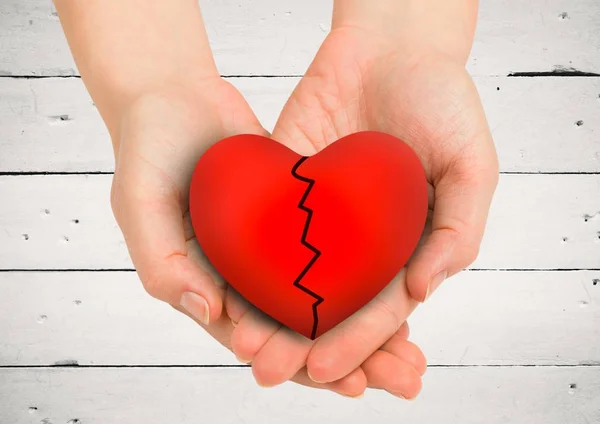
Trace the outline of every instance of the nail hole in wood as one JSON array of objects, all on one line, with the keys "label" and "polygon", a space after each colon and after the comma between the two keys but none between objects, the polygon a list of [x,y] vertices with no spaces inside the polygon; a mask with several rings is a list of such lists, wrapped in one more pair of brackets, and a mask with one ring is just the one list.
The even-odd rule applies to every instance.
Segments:
[{"label": "nail hole in wood", "polygon": [[577,122],[576,120],[576,124],[579,128],[580,127],[584,125],[584,121],[582,120],[578,120]]},{"label": "nail hole in wood", "polygon": [[559,19],[562,20],[569,19],[569,16],[567,12],[563,12],[559,14]]},{"label": "nail hole in wood", "polygon": [[50,123],[60,123],[70,121],[73,119],[67,114],[62,114],[60,115],[56,115],[48,116]]},{"label": "nail hole in wood", "polygon": [[27,234],[22,234],[22,236],[25,241],[29,240],[29,235]]},{"label": "nail hole in wood", "polygon": [[38,408],[34,406],[32,406],[28,408],[28,412],[31,414],[33,414],[37,412],[38,410]]},{"label": "nail hole in wood", "polygon": [[61,360],[54,362],[53,366],[64,367],[75,367],[79,366],[79,364],[77,360],[71,359],[63,359],[65,360]]},{"label": "nail hole in wood", "polygon": [[38,316],[37,321],[38,323],[43,324],[47,319],[47,315],[46,315],[43,314]]}]

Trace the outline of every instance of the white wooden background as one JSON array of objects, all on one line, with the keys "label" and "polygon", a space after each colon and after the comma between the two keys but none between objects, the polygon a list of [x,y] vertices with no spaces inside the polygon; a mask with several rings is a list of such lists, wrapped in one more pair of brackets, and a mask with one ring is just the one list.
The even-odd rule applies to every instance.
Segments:
[{"label": "white wooden background", "polygon": [[[432,364],[424,379],[424,390],[417,402],[403,402],[381,392],[370,392],[360,401],[288,384],[268,390],[255,386],[250,371],[191,322],[145,294],[137,278],[107,201],[113,165],[107,133],[78,76],[50,0],[0,0],[0,423],[131,423],[160,422],[243,423],[510,423],[600,423],[600,75],[600,0],[482,0],[479,26],[469,68],[480,91],[498,149],[502,173],[480,257],[469,270],[447,282],[425,307],[418,309],[411,320],[413,340],[421,346]],[[329,28],[331,2],[320,0],[201,0],[206,22],[219,69],[243,92],[265,126],[271,129],[285,100],[301,76]]]}]

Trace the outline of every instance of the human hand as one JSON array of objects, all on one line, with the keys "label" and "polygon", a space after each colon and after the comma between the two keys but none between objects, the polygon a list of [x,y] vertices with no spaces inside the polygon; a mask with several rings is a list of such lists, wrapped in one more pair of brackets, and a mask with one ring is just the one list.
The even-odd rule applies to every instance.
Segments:
[{"label": "human hand", "polygon": [[411,146],[423,163],[429,183],[429,227],[408,267],[407,283],[412,297],[422,301],[436,289],[444,278],[460,271],[476,258],[483,233],[490,203],[498,178],[498,163],[492,139],[478,94],[472,80],[460,62],[439,52],[412,52],[360,28],[340,27],[332,32],[322,46],[319,53],[287,104],[272,136],[306,155],[311,155],[343,136],[357,131],[376,130],[397,136]]},{"label": "human hand", "polygon": [[[357,131],[374,130],[395,135],[409,144],[420,158],[425,168],[429,185],[429,221],[420,246],[409,263],[406,282],[403,273],[367,306],[313,343],[305,342],[306,368],[313,380],[325,382],[342,378],[361,365],[367,376],[388,374],[387,384],[409,375],[415,380],[415,369],[397,368],[372,360],[386,345],[417,304],[409,296],[422,301],[437,288],[443,279],[458,272],[473,261],[477,254],[498,176],[498,164],[492,140],[477,92],[470,77],[465,70],[463,58],[444,53],[434,48],[415,51],[389,35],[352,25],[340,25],[329,34],[312,64],[287,103],[274,130],[273,137],[304,155],[314,154],[339,138]],[[273,352],[285,352],[294,338],[283,329],[271,328],[265,345],[253,344],[244,335],[251,334],[241,322],[232,338],[233,350],[252,360],[255,372],[274,383],[279,380],[268,373]],[[283,361],[279,369],[280,376],[290,375],[299,365]],[[399,393],[394,386],[383,386],[393,393]]]},{"label": "human hand", "polygon": [[[195,88],[172,86],[160,92],[147,94],[133,102],[122,117],[116,153],[116,166],[111,195],[114,214],[124,235],[132,259],[145,288],[153,297],[165,301],[197,322],[222,344],[230,350],[234,322],[241,321],[237,334],[255,344],[260,342],[261,337],[253,337],[257,332],[263,335],[270,329],[279,325],[251,306],[226,285],[206,260],[195,238],[188,211],[188,192],[192,173],[197,160],[212,143],[228,136],[241,133],[250,133],[268,136],[241,95],[228,83],[217,77],[205,79]],[[267,373],[276,373],[281,362],[297,361],[297,369],[286,378],[311,387],[324,388],[349,396],[355,396],[363,392],[367,383],[365,373],[359,368],[352,370],[342,379],[325,384],[315,383],[308,378],[304,365],[306,340],[300,335],[290,335],[296,343],[287,345],[289,350],[262,351],[262,356],[270,366]],[[417,347],[406,341],[408,328],[404,326],[390,343],[371,362],[392,362],[397,367],[416,367],[424,370],[424,357]],[[375,375],[373,385],[387,377]],[[226,296],[227,309],[223,310],[223,300]]]},{"label": "human hand", "polygon": [[[218,77],[197,1],[157,2],[140,9],[135,2],[114,1],[83,3],[72,0],[54,0],[70,48],[84,82],[109,131],[115,152],[116,166],[111,195],[111,203],[119,225],[123,231],[132,259],[148,292],[190,315],[225,346],[231,347],[230,338],[239,339],[242,330],[232,337],[233,326],[229,317],[222,312],[223,296],[227,296],[227,310],[250,311],[240,324],[261,332],[269,321],[250,318],[259,314],[226,292],[224,286],[214,285],[221,280],[211,269],[195,241],[187,208],[189,182],[196,160],[211,143],[230,135],[241,133],[266,134],[239,93]],[[362,393],[367,383],[362,367],[352,370],[341,380],[327,384],[312,383],[303,370],[305,360],[300,360],[294,380],[349,395]],[[399,340],[387,346],[388,353],[400,360],[404,358],[418,369],[420,363],[424,367],[424,356],[415,346],[403,340],[401,330]],[[374,375],[368,382],[387,386],[388,375]],[[250,331],[249,346],[257,346],[267,339],[253,338]],[[295,361],[308,351],[299,349]],[[371,363],[381,362],[377,357]]]}]

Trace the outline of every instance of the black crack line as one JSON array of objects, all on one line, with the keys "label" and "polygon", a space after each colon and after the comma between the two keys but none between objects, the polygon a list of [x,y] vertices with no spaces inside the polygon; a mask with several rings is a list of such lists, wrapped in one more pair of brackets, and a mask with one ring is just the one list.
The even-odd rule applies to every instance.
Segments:
[{"label": "black crack line", "polygon": [[318,326],[318,313],[317,308],[325,299],[299,283],[321,255],[321,252],[315,247],[308,243],[306,239],[310,225],[313,213],[313,210],[305,206],[304,203],[307,199],[315,183],[315,180],[302,176],[297,173],[297,170],[300,166],[308,157],[302,157],[294,166],[291,172],[293,177],[303,182],[308,183],[308,186],[298,205],[298,208],[308,213],[308,216],[303,231],[300,243],[310,250],[315,254],[309,262],[294,281],[293,285],[316,299],[316,300],[312,306],[313,314],[313,326],[311,334],[311,340],[315,339]]}]

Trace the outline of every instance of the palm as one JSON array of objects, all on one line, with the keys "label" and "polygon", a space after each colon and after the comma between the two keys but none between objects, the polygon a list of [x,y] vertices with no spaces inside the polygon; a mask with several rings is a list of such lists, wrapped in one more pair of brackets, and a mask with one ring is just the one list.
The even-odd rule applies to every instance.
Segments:
[{"label": "palm", "polygon": [[123,128],[112,191],[113,210],[126,239],[133,262],[148,293],[173,305],[179,305],[181,291],[189,290],[189,284],[195,283],[211,305],[211,321],[213,325],[206,327],[221,343],[230,349],[229,338],[232,329],[230,321],[222,318],[221,309],[225,294],[223,283],[220,288],[212,282],[222,283],[220,277],[210,266],[195,239],[188,211],[188,196],[190,180],[198,157],[214,142],[231,135],[242,133],[266,134],[240,93],[227,83],[219,78],[205,84],[203,95],[177,92],[162,93],[137,101],[123,121]]},{"label": "palm", "polygon": [[[409,54],[388,40],[378,38],[371,33],[357,28],[339,28],[330,33],[313,62],[286,105],[274,132],[273,136],[301,153],[312,154],[345,135],[362,130],[380,131],[394,135],[408,143],[421,159],[428,179],[430,216],[428,230],[421,241],[423,245],[430,234],[429,245],[422,247],[411,261],[419,261],[408,273],[410,293],[417,299],[424,298],[429,275],[443,262],[449,262],[448,274],[452,275],[470,263],[477,254],[491,197],[497,181],[497,158],[483,109],[476,89],[464,66],[441,54]],[[453,260],[441,252],[441,243],[458,244]]]},{"label": "palm", "polygon": [[470,138],[486,130],[485,118],[480,109],[478,96],[468,73],[459,65],[437,57],[408,57],[357,29],[343,29],[332,32],[324,42],[318,54],[296,89],[281,116],[274,135],[298,150],[311,154],[349,133],[366,130],[381,131],[395,135],[411,145],[423,162],[430,184],[439,176],[445,163],[453,160],[467,149]]}]

